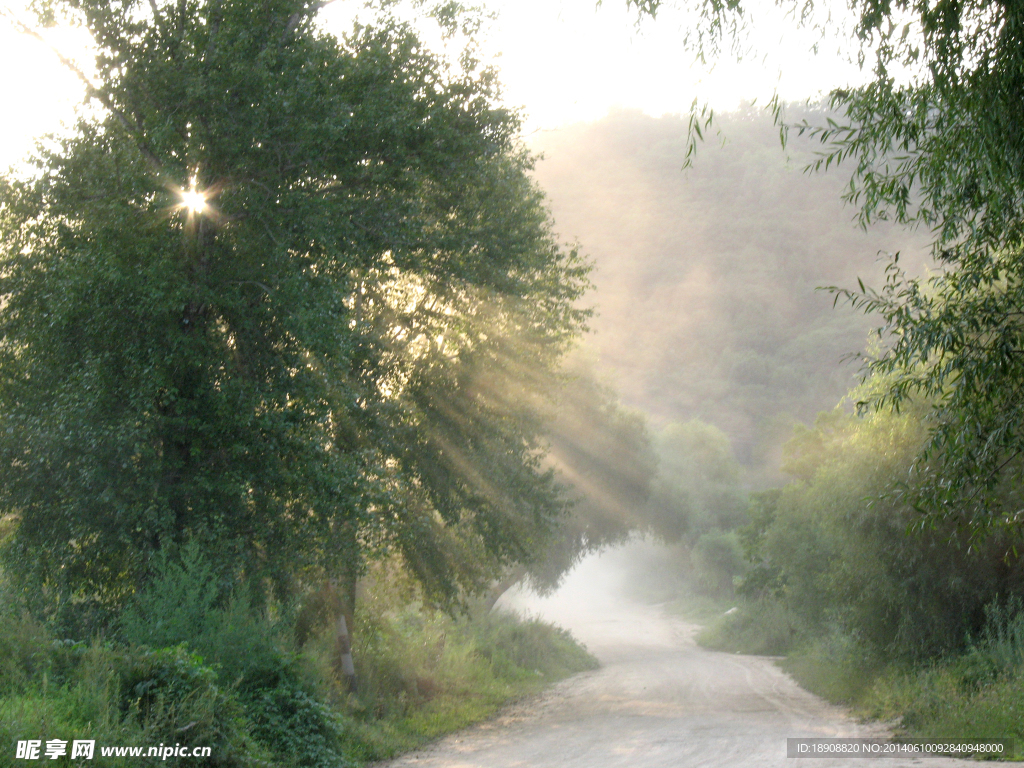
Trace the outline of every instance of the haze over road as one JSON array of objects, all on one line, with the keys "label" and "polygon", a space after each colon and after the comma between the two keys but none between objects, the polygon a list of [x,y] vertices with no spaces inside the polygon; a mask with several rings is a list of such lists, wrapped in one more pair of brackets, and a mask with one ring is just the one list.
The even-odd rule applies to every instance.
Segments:
[{"label": "haze over road", "polygon": [[536,614],[569,628],[600,660],[603,668],[568,679],[542,695],[511,707],[496,719],[441,740],[429,748],[385,764],[390,768],[688,768],[698,766],[816,768],[843,766],[851,768],[931,768],[978,764],[949,758],[825,759],[787,759],[786,737],[871,737],[885,735],[878,725],[859,725],[841,710],[802,690],[768,658],[710,652],[693,642],[694,626],[663,614],[659,608],[630,602],[617,594],[614,576],[593,560],[576,569],[560,592],[546,599],[520,593],[502,598],[506,606]]}]

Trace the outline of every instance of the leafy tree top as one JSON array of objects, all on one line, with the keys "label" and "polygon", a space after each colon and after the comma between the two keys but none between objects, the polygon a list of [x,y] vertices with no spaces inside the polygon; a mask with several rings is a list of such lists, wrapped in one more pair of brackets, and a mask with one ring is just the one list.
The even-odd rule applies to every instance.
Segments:
[{"label": "leafy tree top", "polygon": [[[147,575],[153,554],[169,543],[200,539],[220,569],[286,590],[295,578],[357,570],[371,553],[398,551],[439,599],[480,581],[495,563],[525,559],[565,507],[558,488],[541,463],[543,425],[536,398],[588,316],[576,303],[587,286],[585,262],[555,243],[541,195],[527,176],[532,161],[516,144],[517,118],[499,105],[495,76],[466,56],[456,65],[432,55],[411,27],[382,12],[377,21],[337,40],[314,26],[318,4],[295,0],[150,2],[71,2],[45,6],[86,26],[97,42],[97,77],[88,94],[103,106],[51,151],[42,152],[37,179],[3,181],[0,191],[4,311],[0,319],[0,405],[7,428],[0,449],[5,471],[0,496],[19,521],[7,555],[55,597],[117,603]],[[450,25],[460,11],[442,5],[437,18]]]}]

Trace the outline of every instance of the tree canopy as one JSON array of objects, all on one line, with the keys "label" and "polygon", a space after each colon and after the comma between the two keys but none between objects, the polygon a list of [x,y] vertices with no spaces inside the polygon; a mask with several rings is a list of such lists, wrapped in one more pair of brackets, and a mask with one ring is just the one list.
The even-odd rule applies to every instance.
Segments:
[{"label": "tree canopy", "polygon": [[[438,599],[481,580],[496,563],[525,560],[564,510],[565,500],[544,458],[540,400],[561,357],[587,322],[577,302],[587,286],[587,264],[555,242],[541,194],[528,178],[532,160],[517,144],[517,116],[501,107],[495,76],[466,56],[457,64],[431,53],[410,26],[384,13],[338,40],[314,25],[319,4],[292,0],[184,0],[180,2],[69,0],[43,9],[86,27],[96,42],[96,74],[88,93],[98,109],[86,111],[73,133],[37,157],[38,175],[0,181],[0,296],[0,463],[0,502],[17,523],[6,557],[52,601],[118,602],[145,580],[155,551],[196,538],[225,573],[287,590],[292,579],[354,569],[369,552],[398,552]],[[457,28],[460,13],[449,5],[433,10],[443,28]]]},{"label": "tree canopy", "polygon": [[[866,85],[834,91],[829,101],[839,116],[822,124],[796,126],[822,141],[821,155],[813,167],[823,169],[844,161],[853,171],[845,198],[858,208],[863,225],[882,219],[930,229],[939,270],[922,279],[904,273],[895,254],[884,286],[838,292],[860,307],[881,314],[880,353],[865,360],[865,376],[881,375],[886,386],[875,388],[865,405],[902,407],[913,397],[929,400],[930,441],[916,464],[910,495],[929,518],[956,519],[978,534],[999,523],[1018,525],[1023,511],[1019,494],[1006,492],[1024,473],[1024,412],[1019,392],[1023,376],[1021,323],[1024,229],[1024,7],[997,0],[901,0],[896,3],[856,0],[850,4],[862,65],[872,67],[873,77]],[[706,0],[701,5],[702,23],[689,39],[699,51],[711,50],[743,24],[745,2]],[[793,3],[796,19],[814,19],[815,4]],[[642,13],[654,14],[662,3],[628,1]]]}]

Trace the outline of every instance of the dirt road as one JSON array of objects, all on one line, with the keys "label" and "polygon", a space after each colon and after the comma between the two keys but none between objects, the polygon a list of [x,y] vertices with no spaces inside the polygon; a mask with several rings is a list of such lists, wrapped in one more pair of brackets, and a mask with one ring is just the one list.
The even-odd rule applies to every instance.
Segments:
[{"label": "dirt road", "polygon": [[513,603],[569,627],[603,663],[601,669],[566,680],[538,697],[513,706],[496,719],[447,738],[430,747],[386,764],[391,768],[685,768],[700,766],[822,768],[842,765],[851,768],[933,768],[979,764],[945,758],[833,759],[795,759],[786,757],[786,737],[861,737],[885,735],[879,727],[859,725],[838,709],[802,690],[769,659],[712,652],[699,648],[693,640],[694,627],[664,614],[659,608],[614,599],[611,592],[589,591],[585,596],[570,589],[544,601],[515,595]]}]

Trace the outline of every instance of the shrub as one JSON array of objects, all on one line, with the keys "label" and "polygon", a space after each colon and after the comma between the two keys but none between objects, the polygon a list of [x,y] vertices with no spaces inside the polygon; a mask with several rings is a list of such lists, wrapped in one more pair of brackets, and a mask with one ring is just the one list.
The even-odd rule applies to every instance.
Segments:
[{"label": "shrub", "polygon": [[739,603],[735,609],[720,615],[698,634],[697,639],[702,646],[718,650],[751,654],[782,655],[791,652],[806,636],[806,628],[800,618],[781,601],[770,599]]},{"label": "shrub", "polygon": [[0,691],[21,691],[33,680],[37,680],[48,671],[51,661],[51,637],[42,625],[26,613],[14,615],[0,612]]},{"label": "shrub", "polygon": [[344,726],[342,717],[302,688],[283,683],[273,688],[253,690],[245,699],[245,707],[251,723],[253,735],[274,753],[277,764],[307,768],[336,768],[352,764],[342,755]]},{"label": "shrub", "polygon": [[[0,738],[11,744],[17,739],[92,739],[100,746],[148,746],[182,744],[211,747],[211,756],[204,758],[168,758],[165,764],[231,768],[244,764],[246,755],[257,751],[246,733],[239,705],[231,694],[217,685],[215,672],[182,648],[151,651],[120,650],[97,642],[92,645],[58,641],[38,646],[36,655],[44,671],[16,690],[8,688],[0,699]],[[122,765],[115,758],[110,765]]]},{"label": "shrub", "polygon": [[124,654],[119,665],[121,710],[127,718],[137,719],[147,744],[173,744],[181,742],[211,747],[211,757],[182,759],[183,764],[205,766],[242,766],[248,746],[242,712],[235,698],[218,685],[216,672],[203,664],[201,658],[182,647]]},{"label": "shrub", "polygon": [[345,764],[340,751],[340,719],[315,697],[315,683],[305,673],[297,655],[287,650],[283,632],[256,607],[245,589],[226,586],[207,562],[197,546],[186,545],[178,559],[162,556],[156,566],[154,579],[125,612],[120,623],[122,637],[129,642],[149,647],[178,646],[175,650],[157,650],[155,654],[184,653],[185,646],[210,664],[219,683],[234,690],[241,705],[238,714],[247,720],[253,737],[271,752],[276,763],[314,768]]},{"label": "shrub", "polygon": [[527,676],[541,676],[547,679],[555,679],[586,670],[597,668],[598,662],[565,630],[538,619],[521,619],[509,614],[491,612],[468,624],[478,654],[489,661],[496,675],[515,679]]},{"label": "shrub", "polygon": [[1002,605],[997,600],[985,606],[986,622],[981,632],[969,645],[966,654],[956,662],[956,668],[966,684],[976,686],[999,679],[1004,679],[1024,672],[1024,611],[1019,597],[1015,596]]},{"label": "shrub", "polygon": [[738,536],[735,532],[712,531],[702,535],[695,543],[691,555],[693,566],[693,574],[698,590],[708,595],[727,596],[734,594],[734,580],[743,574],[746,565]]}]

